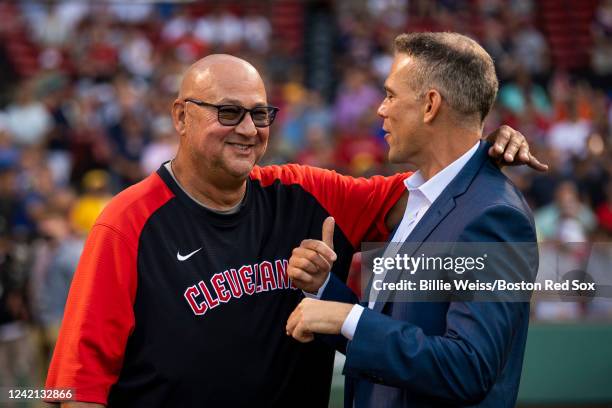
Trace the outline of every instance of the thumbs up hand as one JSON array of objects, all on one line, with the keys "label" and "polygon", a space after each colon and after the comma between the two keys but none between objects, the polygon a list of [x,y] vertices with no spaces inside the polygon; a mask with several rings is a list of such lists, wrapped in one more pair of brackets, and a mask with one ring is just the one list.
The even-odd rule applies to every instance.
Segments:
[{"label": "thumbs up hand", "polygon": [[326,280],[335,260],[337,259],[337,255],[333,250],[333,238],[335,222],[333,217],[327,217],[324,222],[322,228],[322,240],[307,239],[302,241],[300,246],[294,249],[290,258],[287,272],[295,286],[307,292],[316,293]]}]

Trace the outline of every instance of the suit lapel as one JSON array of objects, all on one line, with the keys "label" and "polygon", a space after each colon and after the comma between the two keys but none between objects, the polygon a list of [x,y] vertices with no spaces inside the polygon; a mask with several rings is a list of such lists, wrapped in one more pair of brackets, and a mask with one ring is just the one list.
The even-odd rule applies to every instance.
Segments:
[{"label": "suit lapel", "polygon": [[[419,249],[421,245],[435,229],[438,225],[455,206],[454,198],[450,197],[450,199],[444,201],[436,200],[434,204],[436,204],[436,208],[432,205],[408,237],[397,254],[404,254],[411,256]],[[380,312],[386,303],[391,295],[391,291],[386,290],[379,292],[374,305],[373,310]],[[396,269],[392,269],[386,272],[384,282],[398,282],[403,271]]]},{"label": "suit lapel", "polygon": [[[412,256],[419,248],[421,243],[426,242],[431,233],[435,230],[443,219],[454,209],[456,204],[455,198],[463,194],[468,188],[481,167],[488,158],[488,149],[491,145],[487,142],[481,141],[479,147],[474,155],[434,202],[429,208],[410,234],[402,248],[398,253]],[[381,312],[385,304],[389,301],[390,291],[382,291],[378,294],[373,310]],[[401,275],[402,271],[394,269],[388,271],[383,282],[397,282]]]}]

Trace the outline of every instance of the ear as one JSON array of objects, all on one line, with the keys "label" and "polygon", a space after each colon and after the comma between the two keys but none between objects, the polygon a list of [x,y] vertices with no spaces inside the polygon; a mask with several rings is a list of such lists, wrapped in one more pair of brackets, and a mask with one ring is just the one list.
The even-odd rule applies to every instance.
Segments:
[{"label": "ear", "polygon": [[428,124],[432,122],[436,117],[440,109],[442,101],[442,97],[440,93],[435,89],[431,89],[425,94],[424,99],[425,103],[424,108],[424,112],[423,121]]},{"label": "ear", "polygon": [[173,103],[171,115],[172,117],[174,127],[178,134],[182,137],[185,132],[185,103],[177,98]]}]

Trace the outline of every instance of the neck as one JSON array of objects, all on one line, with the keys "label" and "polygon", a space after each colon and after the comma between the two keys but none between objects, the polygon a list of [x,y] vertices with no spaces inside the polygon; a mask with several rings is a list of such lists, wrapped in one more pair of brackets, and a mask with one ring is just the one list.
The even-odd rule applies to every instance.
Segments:
[{"label": "neck", "polygon": [[455,128],[444,131],[437,131],[429,138],[430,142],[424,146],[419,155],[412,160],[413,164],[419,169],[424,180],[428,180],[448,166],[464,154],[470,149],[481,139],[481,132],[469,131]]},{"label": "neck", "polygon": [[177,156],[171,163],[174,175],[179,184],[193,197],[198,201],[210,208],[217,210],[224,211],[232,209],[242,201],[246,192],[246,179],[238,180],[226,177],[217,177],[210,171],[203,172],[194,166],[187,165]]}]

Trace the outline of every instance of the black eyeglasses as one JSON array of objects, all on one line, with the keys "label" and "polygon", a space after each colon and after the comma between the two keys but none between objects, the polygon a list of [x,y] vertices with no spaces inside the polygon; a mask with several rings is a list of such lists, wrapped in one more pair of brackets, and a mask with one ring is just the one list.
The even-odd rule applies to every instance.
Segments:
[{"label": "black eyeglasses", "polygon": [[225,104],[217,105],[190,98],[186,98],[185,101],[190,102],[202,107],[213,107],[217,109],[218,113],[218,122],[225,126],[234,126],[239,124],[243,119],[246,113],[249,113],[255,126],[261,128],[268,127],[273,123],[279,108],[271,106],[258,106],[251,109],[248,109],[238,105]]}]

